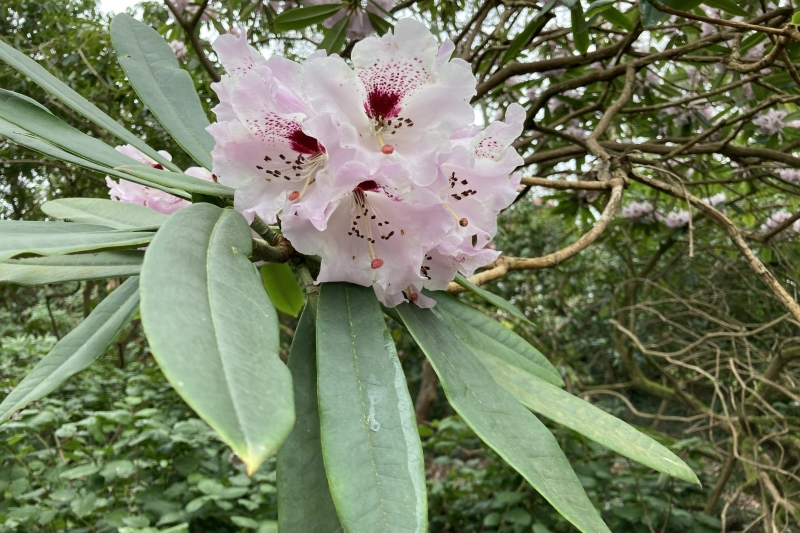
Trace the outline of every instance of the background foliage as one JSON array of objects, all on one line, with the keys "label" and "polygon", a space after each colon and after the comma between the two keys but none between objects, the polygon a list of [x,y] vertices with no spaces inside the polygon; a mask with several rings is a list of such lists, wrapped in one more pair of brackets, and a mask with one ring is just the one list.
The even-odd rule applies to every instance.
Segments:
[{"label": "background foliage", "polygon": [[[564,375],[568,390],[639,426],[678,453],[699,473],[703,488],[654,474],[563,428],[552,428],[604,519],[615,532],[795,531],[800,504],[800,436],[798,406],[797,324],[745,263],[727,234],[708,218],[698,217],[690,229],[616,218],[599,241],[556,269],[510,272],[490,288],[517,303],[537,326],[529,329],[508,316],[499,317],[547,354]],[[275,531],[274,462],[269,462],[250,480],[239,461],[179,399],[159,374],[135,321],[93,370],[73,378],[64,389],[26,408],[12,423],[0,427],[0,531],[180,531]],[[630,16],[615,21],[608,1],[591,4],[615,25],[581,31],[570,16],[581,3],[564,2],[547,31],[520,44],[517,39],[544,2],[443,2],[427,0],[399,4],[414,9],[441,34],[459,35],[462,56],[473,62],[484,93],[480,108],[488,121],[510,101],[526,101],[545,110],[522,150],[538,176],[588,178],[584,133],[597,124],[597,115],[574,113],[578,108],[622,91],[624,72],[606,84],[583,76],[612,67],[614,54],[591,58],[602,46],[641,32],[636,3],[616,2],[612,8]],[[430,524],[433,532],[568,532],[571,527],[455,416],[411,340],[397,327],[393,328],[421,424],[430,496]],[[0,8],[0,37],[32,57],[155,148],[169,150],[182,167],[190,165],[131,90],[111,51],[107,18],[91,0],[38,1],[8,0]],[[112,287],[89,282],[35,289],[0,285],[0,387],[5,395],[59,337],[77,324]],[[182,64],[191,73],[206,110],[214,105],[209,86],[217,69],[208,42],[241,21],[260,46],[291,57],[307,56],[323,38],[315,29],[276,35],[270,28],[275,14],[291,2],[211,2],[215,15],[203,22],[182,11],[183,27],[162,3],[144,2],[135,13],[171,40],[186,41],[190,50]],[[725,213],[751,234],[777,209],[797,209],[797,186],[774,175],[774,160],[760,154],[737,157],[718,149],[684,158],[670,167],[698,197],[726,193]],[[605,200],[575,191],[546,191],[533,187],[501,218],[497,247],[513,257],[539,257],[564,247],[594,224]],[[43,219],[39,205],[52,197],[106,197],[107,189],[99,177],[0,141],[0,219]],[[684,143],[747,103],[741,85],[703,98],[712,109],[684,107],[686,121],[677,121],[667,108],[617,115],[613,138],[640,143],[630,153],[665,153],[651,138]],[[657,79],[636,86],[635,105],[657,105],[686,96],[706,94],[746,76],[715,67],[731,52],[722,41],[679,61],[656,64],[650,71]],[[627,51],[635,58],[699,41],[707,30],[698,22],[671,20]],[[798,144],[797,129],[768,136],[746,119],[721,132],[749,147],[791,153]],[[797,286],[797,243],[756,241],[755,251],[793,292]],[[85,123],[11,69],[1,68],[0,86],[35,98],[75,127]],[[751,84],[758,102],[799,93],[790,73],[776,67]],[[687,205],[636,183],[625,192],[629,199],[650,200],[667,214]],[[561,87],[553,107],[537,101],[544,90],[582,78],[576,89]],[[282,314],[283,351],[287,353],[296,319]],[[780,383],[780,389],[764,387],[769,366],[776,359],[786,361],[767,381]],[[758,33],[740,42],[742,53],[766,39]],[[729,2],[717,1],[726,18],[738,14]],[[507,67],[552,61],[536,70]],[[794,42],[786,48],[795,62],[800,51]],[[590,51],[583,61],[563,60]],[[776,7],[762,1],[759,12]]]}]

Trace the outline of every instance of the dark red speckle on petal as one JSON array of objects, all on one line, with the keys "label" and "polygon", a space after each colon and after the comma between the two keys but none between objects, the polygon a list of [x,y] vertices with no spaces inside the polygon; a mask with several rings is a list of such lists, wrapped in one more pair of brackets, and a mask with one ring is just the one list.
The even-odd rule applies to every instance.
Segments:
[{"label": "dark red speckle on petal", "polygon": [[292,150],[298,153],[311,155],[325,151],[315,138],[311,137],[306,134],[299,127],[292,131],[287,137],[291,144]]},{"label": "dark red speckle on petal", "polygon": [[152,165],[152,168],[160,170],[164,170],[164,168],[161,164],[155,163],[157,164]]}]

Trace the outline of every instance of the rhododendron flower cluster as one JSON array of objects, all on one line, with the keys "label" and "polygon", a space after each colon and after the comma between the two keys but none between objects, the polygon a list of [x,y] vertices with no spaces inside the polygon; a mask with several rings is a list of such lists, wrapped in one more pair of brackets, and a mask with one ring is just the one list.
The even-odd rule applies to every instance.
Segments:
[{"label": "rhododendron flower cluster", "polygon": [[769,110],[761,114],[753,120],[753,124],[759,127],[762,133],[772,135],[779,133],[786,127],[800,127],[800,120],[784,121],[784,119],[788,114],[786,110],[769,109]]},{"label": "rhododendron flower cluster", "polygon": [[680,210],[677,212],[670,212],[665,215],[659,212],[654,213],[656,218],[659,222],[661,222],[669,228],[676,229],[684,226],[689,223],[691,215],[688,210]]},{"label": "rhododendron flower cluster", "polygon": [[632,219],[643,217],[650,215],[654,212],[654,207],[649,201],[639,202],[634,201],[622,209],[621,213],[623,217],[628,218],[634,218]]},{"label": "rhododendron flower cluster", "polygon": [[711,196],[700,200],[712,207],[715,207],[725,202],[726,198],[724,193],[718,193]]},{"label": "rhododendron flower cluster", "polygon": [[[149,187],[121,179],[117,182],[106,176],[106,184],[109,188],[109,194],[112,200],[141,205],[165,214],[170,214],[191,204],[190,202],[165,192]],[[115,148],[121,153],[141,163],[160,170],[164,167],[131,145],[123,145]],[[213,181],[213,175],[208,170],[198,167],[191,167],[185,171],[185,174],[207,181]],[[160,155],[171,161],[171,154],[164,151],[159,151]]]},{"label": "rhododendron flower cluster", "polygon": [[791,183],[795,183],[800,182],[800,170],[791,168],[781,168],[775,170],[775,173],[781,177],[784,180]]},{"label": "rhododendron flower cluster", "polygon": [[[765,233],[777,227],[785,222],[792,217],[792,214],[784,210],[782,210],[771,215],[761,226],[761,232]],[[785,240],[793,237],[800,233],[800,219],[788,227],[777,234],[772,238],[775,240]]]},{"label": "rhododendron flower cluster", "polygon": [[458,271],[468,276],[500,254],[487,246],[497,231],[496,216],[515,199],[520,178],[514,171],[523,161],[510,145],[520,135],[526,113],[515,103],[506,110],[505,122],[495,122],[483,130],[473,127],[474,112],[469,103],[477,83],[467,62],[449,58],[455,46],[448,40],[440,48],[425,25],[407,18],[397,22],[393,32],[359,41],[351,51],[352,68],[340,57],[317,51],[301,64],[276,56],[265,59],[240,36],[222,35],[213,45],[227,73],[214,87],[221,101],[214,109],[218,120],[207,129],[216,140],[212,168],[220,183],[235,188],[234,206],[251,221],[257,215],[269,224],[278,224],[298,252],[322,257],[318,282],[344,281],[373,287],[381,302],[391,307],[409,299],[424,307],[435,303],[418,292],[421,288],[444,289]]},{"label": "rhododendron flower cluster", "polygon": [[181,61],[186,58],[187,52],[187,48],[185,44],[181,41],[177,40],[172,40],[169,44],[171,48],[175,54],[177,59]]}]

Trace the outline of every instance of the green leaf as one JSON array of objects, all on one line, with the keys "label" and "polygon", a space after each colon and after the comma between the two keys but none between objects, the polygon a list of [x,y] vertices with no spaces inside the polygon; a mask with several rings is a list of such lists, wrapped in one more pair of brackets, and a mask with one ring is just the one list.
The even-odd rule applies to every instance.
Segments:
[{"label": "green leaf", "polygon": [[197,193],[211,196],[227,198],[233,198],[234,194],[234,189],[214,182],[210,182],[181,173],[172,172],[158,169],[142,165],[132,166],[117,166],[115,170],[137,177],[147,182],[154,183],[167,187],[177,189],[191,193]]},{"label": "green leaf", "polygon": [[52,75],[43,67],[22,53],[0,40],[0,59],[29,78],[35,83],[61,101],[68,107],[114,135],[121,140],[134,146],[165,167],[176,171],[180,170],[177,166],[123,127],[93,104]]},{"label": "green leaf", "polygon": [[522,48],[528,44],[547,22],[550,18],[545,16],[550,12],[555,5],[557,0],[551,0],[546,3],[528,23],[524,29],[519,33],[515,37],[511,42],[502,59],[503,64],[514,58],[519,53]]},{"label": "green leaf", "polygon": [[474,284],[460,273],[455,276],[455,282],[469,291],[479,296],[493,305],[498,308],[504,310],[514,317],[535,328],[535,326],[517,307],[503,298]]},{"label": "green leaf", "polygon": [[791,22],[792,24],[796,25],[800,24],[800,12],[796,12],[793,16]]},{"label": "green leaf", "polygon": [[250,475],[277,448],[292,428],[294,417],[290,373],[278,357],[279,341],[277,314],[262,287],[257,271],[248,259],[252,249],[251,231],[244,217],[235,211],[202,203],[189,206],[173,214],[160,229],[147,251],[141,273],[141,313],[143,325],[154,356],[168,380],[183,399],[208,423],[245,463]]},{"label": "green leaf", "polygon": [[[376,14],[368,11],[367,14],[370,21],[377,34],[381,36],[393,29],[393,26],[390,22]],[[376,5],[379,4],[372,2]]]},{"label": "green leaf", "polygon": [[[85,252],[92,252],[142,247],[151,241],[154,234],[149,232],[136,232],[116,231],[98,226],[51,222],[43,222],[38,226],[33,226],[29,223],[16,221],[3,221],[0,225],[0,262],[24,254],[47,256]],[[64,226],[75,226],[74,231],[65,231]],[[46,228],[50,224],[53,228]]]},{"label": "green leaf", "polygon": [[134,277],[127,280],[102,301],[81,324],[59,341],[53,348],[12,391],[0,404],[0,423],[8,420],[13,413],[31,402],[42,398],[54,390],[70,377],[88,367],[104,353],[122,329],[126,326],[137,310],[139,299],[139,279]]},{"label": "green leaf", "polygon": [[350,16],[345,16],[328,29],[323,40],[320,44],[318,48],[323,49],[330,55],[339,52],[344,44],[346,37],[346,31],[350,20]]},{"label": "green leaf", "polygon": [[585,14],[586,18],[590,18],[612,7],[616,0],[596,0],[590,4]]},{"label": "green leaf", "polygon": [[615,26],[620,27],[629,31],[633,31],[633,25],[631,21],[624,15],[614,7],[610,7],[602,12],[602,17],[606,20],[611,23]]},{"label": "green leaf", "polygon": [[61,222],[33,221],[21,220],[8,220],[0,219],[0,236],[23,234],[45,235],[58,234],[83,233],[98,232],[114,232],[113,228],[98,225]]},{"label": "green leaf", "polygon": [[489,354],[475,353],[499,383],[525,406],[555,422],[559,423],[616,452],[637,461],[658,471],[690,482],[700,484],[696,475],[681,459],[659,443],[624,422],[587,402],[545,382],[536,376],[522,371]]},{"label": "green leaf", "polygon": [[116,277],[138,276],[145,252],[137,251],[120,251],[90,254],[61,255],[46,257],[37,257],[18,259],[11,259],[0,263],[0,283],[14,283],[22,285],[38,285],[71,281],[77,281]]},{"label": "green leaf", "polygon": [[657,10],[653,4],[653,0],[640,0],[638,7],[643,27],[647,29],[655,27],[660,21],[666,18],[666,14]]},{"label": "green leaf", "polygon": [[295,333],[288,362],[292,377],[294,392],[296,420],[293,429],[277,453],[277,467],[278,529],[281,533],[342,533],[342,528],[338,518],[330,492],[323,461],[320,439],[320,426],[317,393],[316,338],[313,311],[308,305],[302,314]]},{"label": "green leaf", "polygon": [[312,25],[323,22],[340,10],[345,7],[344,4],[338,3],[336,4],[324,4],[292,9],[281,13],[275,19],[273,25],[276,32],[281,32],[291,30],[300,30]]},{"label": "green leaf", "polygon": [[132,230],[144,228],[151,229],[159,228],[167,218],[166,215],[140,205],[97,198],[65,198],[45,202],[41,207],[42,211],[50,217],[77,223],[95,224],[123,230]]},{"label": "green leaf", "polygon": [[152,183],[130,175],[97,164],[84,158],[77,156],[33,135],[25,129],[0,119],[0,134],[12,142],[44,154],[59,160],[78,165],[103,174],[107,174],[136,183],[155,188],[164,192],[186,199],[191,199],[191,195],[179,190]]},{"label": "green leaf", "polygon": [[297,317],[304,304],[304,293],[299,285],[294,273],[287,263],[267,263],[261,266],[261,274],[262,282],[267,293],[274,306],[280,311],[294,317]]},{"label": "green leaf", "polygon": [[74,154],[78,155],[95,163],[111,167],[127,165],[134,165],[146,168],[150,168],[130,158],[99,140],[89,136],[72,127],[40,107],[32,104],[11,91],[0,89],[0,118]]},{"label": "green leaf", "polygon": [[373,289],[342,283],[324,283],[320,289],[317,320],[318,395],[323,457],[332,495],[344,530],[353,533],[426,531],[427,507],[423,457],[412,402],[407,389],[405,377]]},{"label": "green leaf", "polygon": [[438,302],[436,308],[453,326],[451,330],[464,343],[473,349],[491,354],[556,386],[563,386],[563,381],[558,371],[547,358],[521,337],[505,326],[481,312],[468,306],[446,293],[426,293]]},{"label": "green leaf", "polygon": [[436,371],[451,405],[478,436],[523,476],[560,513],[583,533],[610,532],[586,495],[568,460],[547,428],[509,393],[496,383],[472,352],[451,332],[433,310],[402,304],[396,308],[407,328]]},{"label": "green leaf", "polygon": [[111,39],[119,61],[132,86],[143,102],[182,149],[202,166],[210,170],[212,166],[211,153],[215,143],[213,137],[205,129],[210,124],[202,106],[189,73],[181,68],[173,51],[161,35],[151,27],[122,12],[115,16],[110,25]]},{"label": "green leaf", "polygon": [[59,476],[60,478],[70,480],[88,477],[97,473],[101,469],[100,465],[90,464],[73,467],[63,472]]},{"label": "green leaf", "polygon": [[733,0],[704,0],[703,3],[709,7],[720,9],[728,14],[746,17],[750,17],[752,15],[745,10]]},{"label": "green leaf", "polygon": [[570,8],[574,43],[577,50],[582,54],[586,54],[590,43],[588,30],[582,30],[582,28],[586,22],[581,2],[576,2],[574,6]]}]

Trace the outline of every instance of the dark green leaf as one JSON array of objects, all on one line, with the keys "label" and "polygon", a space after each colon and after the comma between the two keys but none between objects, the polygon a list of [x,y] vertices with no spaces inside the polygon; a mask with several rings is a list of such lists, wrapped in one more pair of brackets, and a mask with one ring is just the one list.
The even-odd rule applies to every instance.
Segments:
[{"label": "dark green leaf", "polygon": [[610,8],[612,8],[616,0],[597,0],[592,2],[587,9],[585,16],[589,18]]},{"label": "dark green leaf", "polygon": [[474,284],[461,274],[457,274],[454,281],[461,286],[492,304],[500,309],[504,310],[516,318],[533,327],[535,327],[533,323],[515,306],[503,298]]},{"label": "dark green leaf", "polygon": [[501,385],[518,399],[523,405],[555,422],[559,423],[620,454],[635,460],[658,471],[690,482],[700,484],[694,473],[682,460],[660,444],[624,422],[589,403],[543,381],[536,376],[522,371],[489,354],[476,353],[479,359]]},{"label": "dark green leaf", "polygon": [[437,301],[436,309],[452,323],[451,331],[457,335],[460,340],[475,350],[479,350],[496,356],[508,363],[527,371],[556,386],[563,386],[563,381],[558,371],[545,356],[510,329],[481,312],[466,305],[446,293],[437,292],[427,294]]},{"label": "dark green leaf", "polygon": [[655,27],[660,21],[666,18],[666,14],[661,12],[656,9],[651,0],[640,0],[638,8],[640,12],[641,21],[644,28],[647,29]]},{"label": "dark green leaf", "polygon": [[134,146],[156,161],[178,172],[179,168],[103,112],[79,94],[66,85],[33,60],[0,40],[0,59],[29,78],[35,83],[57,98],[67,106],[123,141]]},{"label": "dark green leaf", "polygon": [[41,207],[42,211],[50,217],[77,223],[95,224],[123,230],[131,230],[143,228],[157,228],[167,219],[166,215],[140,205],[96,198],[65,198],[45,202]]},{"label": "dark green leaf", "polygon": [[282,533],[342,533],[342,528],[338,518],[330,492],[323,461],[320,439],[320,426],[317,393],[316,340],[313,311],[308,305],[302,314],[295,333],[288,362],[292,377],[294,393],[296,421],[293,429],[279,450],[277,456],[278,529]]},{"label": "dark green leaf", "polygon": [[0,404],[0,422],[6,421],[16,411],[31,402],[41,398],[53,391],[71,376],[88,367],[102,355],[133,316],[138,308],[139,296],[138,292],[139,280],[135,277],[127,280],[100,303],[82,323],[57,343],[53,348],[12,391]]},{"label": "dark green leaf", "polygon": [[574,43],[577,50],[582,54],[587,53],[590,42],[588,31],[580,29],[584,26],[586,21],[581,2],[576,2],[574,6],[570,8]]},{"label": "dark green leaf", "polygon": [[406,326],[438,375],[452,407],[477,434],[484,441],[523,476],[563,516],[584,533],[610,532],[589,500],[571,466],[548,429],[510,394],[496,383],[472,352],[451,332],[433,310],[425,310],[412,305],[402,304],[396,308]]},{"label": "dark green leaf", "polygon": [[602,16],[604,19],[616,26],[627,30],[632,31],[633,27],[633,23],[624,15],[614,7],[611,7],[603,11]]},{"label": "dark green leaf", "polygon": [[17,144],[52,157],[59,160],[75,164],[102,174],[107,174],[136,183],[154,188],[185,199],[191,199],[190,195],[182,191],[149,182],[141,179],[97,164],[84,158],[77,156],[33,135],[25,129],[0,119],[0,135]]},{"label": "dark green leaf", "polygon": [[324,49],[330,55],[338,52],[342,47],[346,38],[347,27],[350,21],[349,16],[345,16],[328,29],[323,40],[319,45],[319,49]]},{"label": "dark green leaf", "polygon": [[279,32],[291,30],[299,30],[324,21],[329,18],[344,7],[344,4],[338,3],[336,4],[326,4],[297,8],[282,12],[274,19],[274,29]]},{"label": "dark green leaf", "polygon": [[367,12],[368,17],[373,27],[378,35],[381,36],[393,29],[393,26],[390,22],[376,14],[371,12]]},{"label": "dark green leaf", "polygon": [[177,189],[191,193],[198,193],[217,197],[232,198],[234,194],[234,190],[229,187],[213,182],[206,181],[186,174],[160,170],[150,167],[142,165],[136,166],[126,166],[118,166],[115,170],[137,177],[148,182],[155,183],[163,186]]},{"label": "dark green leaf", "polygon": [[512,40],[502,59],[502,63],[506,63],[517,55],[521,49],[527,45],[541,29],[550,18],[546,16],[556,4],[556,0],[551,0],[546,3],[528,23],[524,29]]},{"label": "dark green leaf", "polygon": [[317,318],[317,352],[319,405],[322,449],[331,492],[344,530],[350,533],[359,533],[425,531],[427,523],[427,506],[423,456],[415,419],[414,408],[407,389],[405,376],[395,351],[394,344],[383,320],[380,307],[372,288],[340,283],[321,285]]},{"label": "dark green leaf", "polygon": [[152,28],[122,12],[113,18],[110,28],[112,41],[120,63],[134,89],[148,108],[186,153],[202,166],[211,170],[211,151],[214,147],[214,138],[204,129],[210,125],[189,73],[181,68],[173,51],[161,35]]},{"label": "dark green leaf", "polygon": [[37,257],[18,259],[11,259],[0,263],[0,283],[14,283],[22,285],[37,285],[116,277],[138,276],[145,252],[137,251],[120,251],[89,254],[62,255],[47,257]]},{"label": "dark green leaf", "polygon": [[729,14],[738,16],[749,17],[752,15],[745,10],[734,0],[703,0],[703,3],[709,7],[719,9]]},{"label": "dark green leaf", "polygon": [[299,285],[294,273],[287,263],[267,263],[261,266],[261,274],[263,285],[274,306],[280,311],[292,316],[296,317],[303,307],[304,301],[304,296],[303,291]]},{"label": "dark green leaf", "polygon": [[251,231],[245,219],[237,212],[202,203],[192,205],[173,214],[161,228],[147,251],[141,273],[141,312],[143,324],[154,356],[168,380],[183,398],[220,436],[244,462],[250,474],[278,447],[291,429],[294,421],[290,372],[277,356],[279,348],[277,314],[263,289],[256,269],[248,259],[252,247]]}]

